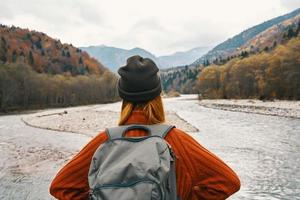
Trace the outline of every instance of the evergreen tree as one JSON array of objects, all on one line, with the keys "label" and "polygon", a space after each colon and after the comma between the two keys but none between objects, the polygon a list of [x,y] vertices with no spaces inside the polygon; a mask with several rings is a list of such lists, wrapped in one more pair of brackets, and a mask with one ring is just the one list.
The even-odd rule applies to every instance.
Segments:
[{"label": "evergreen tree", "polygon": [[4,64],[7,60],[7,56],[6,58],[7,54],[6,56],[7,52],[6,41],[4,37],[1,37],[0,46],[0,62],[1,60]]},{"label": "evergreen tree", "polygon": [[40,37],[39,37],[37,41],[34,43],[35,45],[38,49],[42,49],[42,41]]},{"label": "evergreen tree", "polygon": [[209,66],[210,64],[208,60],[205,60],[203,65],[205,66]]},{"label": "evergreen tree", "polygon": [[24,52],[23,51],[22,49],[19,55],[21,56],[25,56]]},{"label": "evergreen tree", "polygon": [[297,37],[300,31],[300,19],[297,26],[295,37],[296,35]]},{"label": "evergreen tree", "polygon": [[210,61],[208,60],[206,60],[206,66],[209,66],[210,65]]},{"label": "evergreen tree", "polygon": [[79,59],[79,64],[83,64],[83,60],[81,56]]},{"label": "evergreen tree", "polygon": [[242,51],[240,55],[242,58],[248,57],[249,55],[250,54],[246,51]]},{"label": "evergreen tree", "polygon": [[294,27],[290,27],[288,30],[287,36],[289,39],[295,36],[295,34],[293,28]]},{"label": "evergreen tree", "polygon": [[12,57],[12,62],[15,63],[17,59],[17,54],[16,50],[13,50]]},{"label": "evergreen tree", "polygon": [[269,47],[267,45],[264,49],[264,51],[269,51]]},{"label": "evergreen tree", "polygon": [[31,34],[30,33],[26,33],[23,39],[26,40],[31,40]]},{"label": "evergreen tree", "polygon": [[69,50],[66,54],[67,57],[71,57]]},{"label": "evergreen tree", "polygon": [[1,38],[1,42],[5,45],[6,45],[6,41],[4,37],[2,35]]},{"label": "evergreen tree", "polygon": [[274,49],[277,45],[277,42],[275,41],[274,40],[273,47]]},{"label": "evergreen tree", "polygon": [[34,64],[34,58],[31,50],[29,53],[29,64],[32,65]]}]

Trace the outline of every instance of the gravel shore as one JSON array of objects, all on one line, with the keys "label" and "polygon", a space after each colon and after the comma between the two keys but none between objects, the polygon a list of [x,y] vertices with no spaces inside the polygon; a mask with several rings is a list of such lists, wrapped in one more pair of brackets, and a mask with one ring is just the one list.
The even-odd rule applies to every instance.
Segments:
[{"label": "gravel shore", "polygon": [[[92,137],[102,131],[107,127],[117,126],[121,104],[122,103],[118,102],[117,103],[106,105],[105,104],[99,105],[82,106],[69,108],[51,109],[40,112],[27,115],[21,119],[27,124],[34,127],[52,130],[77,133]],[[221,99],[217,100],[203,100],[199,101],[199,105],[204,107],[239,112],[254,113],[259,114],[293,118],[300,118],[300,101],[271,101],[249,100],[228,100]],[[167,110],[166,115],[167,123],[172,124],[177,124],[177,127],[187,132],[196,132],[199,130],[180,117],[176,112]]]},{"label": "gravel shore", "polygon": [[[53,109],[24,116],[22,119],[26,124],[34,127],[52,130],[68,132],[77,133],[93,137],[101,131],[105,130],[105,128],[110,127],[117,126],[118,119],[120,114],[119,110],[121,106],[120,102],[112,104],[106,105],[104,104],[100,105],[84,106],[71,108]],[[176,124],[176,128],[177,127],[187,132],[196,132],[199,130],[193,126],[180,117],[174,112],[170,111],[166,111],[166,120],[168,124]]]},{"label": "gravel shore", "polygon": [[295,118],[300,118],[300,101],[287,101],[281,100],[269,101],[251,100],[253,99],[241,100],[232,100],[219,99],[215,100],[201,100],[199,101],[199,105],[210,108],[239,112],[254,113],[258,114],[278,116],[282,117]]}]

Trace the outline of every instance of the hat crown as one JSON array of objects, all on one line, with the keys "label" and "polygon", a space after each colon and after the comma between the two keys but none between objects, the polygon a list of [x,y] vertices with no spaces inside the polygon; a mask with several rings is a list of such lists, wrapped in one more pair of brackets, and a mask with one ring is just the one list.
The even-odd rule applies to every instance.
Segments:
[{"label": "hat crown", "polygon": [[161,82],[159,77],[157,73],[159,70],[155,63],[151,59],[147,58],[143,58],[139,55],[135,55],[127,59],[127,64],[119,68],[118,73],[120,76],[118,87],[120,97],[126,100],[134,102],[137,101],[147,101],[152,99],[159,95],[161,91]]},{"label": "hat crown", "polygon": [[119,68],[118,72],[121,77],[124,76],[125,79],[127,76],[136,75],[136,73],[146,73],[151,76],[151,75],[156,74],[159,70],[155,63],[150,59],[148,58],[143,58],[140,56],[138,54],[127,59],[127,64],[124,66]]}]

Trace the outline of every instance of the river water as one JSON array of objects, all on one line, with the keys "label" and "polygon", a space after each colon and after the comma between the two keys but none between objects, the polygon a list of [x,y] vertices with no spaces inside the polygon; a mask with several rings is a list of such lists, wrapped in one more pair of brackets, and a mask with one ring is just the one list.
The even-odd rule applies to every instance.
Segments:
[{"label": "river water", "polygon": [[[181,117],[199,129],[198,133],[190,133],[197,141],[221,158],[237,173],[241,181],[241,190],[232,196],[230,200],[247,200],[264,199],[268,200],[283,199],[289,200],[300,199],[300,119],[292,119],[279,117],[245,113],[227,111],[205,108],[198,105],[195,96],[185,96],[181,98],[165,99],[165,110],[174,111]],[[87,136],[74,133],[57,132],[29,127],[22,122],[22,115],[0,116],[0,199],[51,199],[48,193],[48,188],[52,178],[60,167],[85,144],[91,139]],[[116,104],[107,104],[102,106],[115,108]]]}]

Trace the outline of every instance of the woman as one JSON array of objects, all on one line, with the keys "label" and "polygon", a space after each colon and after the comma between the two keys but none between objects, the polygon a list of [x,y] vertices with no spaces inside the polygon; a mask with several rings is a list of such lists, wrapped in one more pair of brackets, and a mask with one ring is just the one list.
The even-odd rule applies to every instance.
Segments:
[{"label": "woman", "polygon": [[[225,199],[240,189],[240,181],[236,174],[220,159],[203,147],[190,136],[181,130],[174,127],[168,134],[165,139],[171,146],[177,158],[176,163],[177,193],[181,200],[215,199],[213,200]],[[158,74],[158,68],[152,60],[138,56],[133,56],[127,60],[127,65],[118,70],[120,77],[118,84],[119,95],[123,100],[119,125],[132,124],[155,124],[165,122],[165,118],[161,95],[161,83]],[[89,192],[88,177],[88,173],[91,160],[94,153],[99,146],[109,139],[105,132],[102,132],[93,139],[65,166],[61,169],[53,181],[50,188],[50,193],[55,197],[62,200],[73,199],[88,199]],[[126,137],[137,137],[146,135],[145,130],[131,130],[127,132]]]}]

